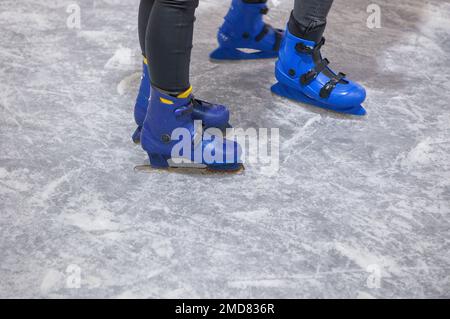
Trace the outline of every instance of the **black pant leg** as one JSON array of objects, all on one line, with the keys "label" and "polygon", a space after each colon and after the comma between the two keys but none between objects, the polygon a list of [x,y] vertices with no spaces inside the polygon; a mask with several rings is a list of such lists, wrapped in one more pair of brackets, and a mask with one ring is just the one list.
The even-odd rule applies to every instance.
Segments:
[{"label": "black pant leg", "polygon": [[198,5],[198,0],[155,0],[150,16],[146,34],[146,54],[149,59],[149,66],[153,85],[165,91],[176,93],[186,91],[190,86],[189,75],[194,23],[195,19],[195,11]]}]

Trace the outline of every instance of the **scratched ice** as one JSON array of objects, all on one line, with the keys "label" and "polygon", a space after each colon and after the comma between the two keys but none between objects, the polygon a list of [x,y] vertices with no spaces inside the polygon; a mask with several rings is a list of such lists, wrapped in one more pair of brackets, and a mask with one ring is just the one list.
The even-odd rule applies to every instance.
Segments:
[{"label": "scratched ice", "polygon": [[[206,58],[216,45],[215,34],[229,3],[222,0],[202,0],[198,10],[191,70],[196,96],[230,106],[232,125],[243,128],[280,128],[280,171],[270,175],[262,166],[250,165],[242,176],[216,176],[136,172],[133,167],[146,163],[144,151],[131,143],[130,135],[134,129],[132,110],[139,79],[140,61],[137,37],[137,0],[80,0],[81,30],[66,27],[68,0],[0,1],[0,297],[260,297],[439,297],[450,297],[450,104],[450,2],[437,0],[377,1],[381,9],[381,28],[369,29],[366,24],[368,0],[337,1],[329,18],[324,55],[330,59],[334,68],[368,87],[367,117],[358,120],[295,104],[271,95],[268,89],[273,82],[274,61],[214,65]],[[268,23],[283,27],[293,1],[277,1],[268,15]]]}]

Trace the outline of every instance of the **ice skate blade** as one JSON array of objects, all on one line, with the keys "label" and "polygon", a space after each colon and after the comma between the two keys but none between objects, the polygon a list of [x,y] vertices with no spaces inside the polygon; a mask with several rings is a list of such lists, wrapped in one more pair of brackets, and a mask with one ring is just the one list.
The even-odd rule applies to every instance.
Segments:
[{"label": "ice skate blade", "polygon": [[299,91],[289,87],[280,83],[277,83],[271,87],[271,91],[275,94],[279,96],[287,98],[294,101],[303,103],[311,105],[339,113],[358,116],[364,116],[367,112],[361,105],[357,106],[350,107],[345,109],[334,107],[316,100],[310,98],[304,94]]},{"label": "ice skate blade", "polygon": [[191,175],[205,175],[220,174],[239,175],[244,173],[245,168],[241,163],[234,169],[214,169],[210,168],[205,165],[202,167],[176,166],[172,166],[165,168],[158,168],[147,164],[148,165],[140,165],[135,167],[134,170],[138,172],[157,173],[173,173]]},{"label": "ice skate blade", "polygon": [[233,48],[227,48],[219,47],[210,54],[210,61],[218,63],[223,62],[228,62],[226,61],[233,62],[244,61],[266,59],[272,59],[278,57],[278,52],[254,51],[256,52],[245,52],[239,49]]}]

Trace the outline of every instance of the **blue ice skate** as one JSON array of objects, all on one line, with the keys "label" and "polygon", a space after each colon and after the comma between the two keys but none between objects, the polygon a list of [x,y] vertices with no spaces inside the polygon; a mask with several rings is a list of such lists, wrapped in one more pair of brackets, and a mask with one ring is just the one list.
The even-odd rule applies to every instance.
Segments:
[{"label": "blue ice skate", "polygon": [[[223,130],[231,126],[228,124],[229,118],[229,110],[225,107],[226,106],[208,103],[200,100],[193,99],[193,109],[192,116],[194,120],[201,120],[205,128],[215,127]],[[133,134],[132,139],[134,143],[139,144],[140,140],[141,132],[147,111],[149,100],[151,93],[151,85],[147,59],[144,58],[143,69],[140,87],[134,110],[134,116],[137,128]]]},{"label": "blue ice skate", "polygon": [[[267,3],[248,3],[243,0],[233,0],[229,11],[225,18],[224,24],[220,28],[217,36],[219,47],[209,55],[212,60],[245,60],[275,58],[278,56],[278,52],[283,36],[284,31],[279,29],[274,29],[269,25],[264,23],[262,18],[268,11]],[[255,52],[247,52],[240,49],[250,49]]]},{"label": "blue ice skate", "polygon": [[366,97],[366,90],[360,85],[347,79],[345,74],[341,73],[337,74],[328,67],[329,61],[321,56],[320,50],[325,41],[324,37],[317,43],[299,38],[287,31],[279,53],[279,58],[276,64],[275,75],[278,81],[271,89],[273,93],[293,100],[342,113],[362,116],[366,114],[365,109],[361,105],[364,101]]},{"label": "blue ice skate", "polygon": [[229,172],[238,171],[243,167],[240,161],[242,151],[239,145],[234,141],[228,141],[224,139],[220,130],[216,129],[216,134],[211,135],[207,130],[205,134],[199,134],[196,128],[192,114],[194,110],[194,102],[191,89],[176,97],[164,93],[152,86],[152,92],[148,109],[141,133],[141,145],[148,154],[152,168],[168,168],[174,166],[169,164],[169,158],[177,165],[177,160],[184,159],[213,171],[224,171]]},{"label": "blue ice skate", "polygon": [[139,90],[135,105],[134,112],[134,116],[137,127],[135,131],[132,136],[133,141],[138,144],[140,141],[140,136],[142,128],[143,123],[146,115],[147,110],[148,102],[150,95],[151,90],[150,79],[148,68],[148,63],[146,58],[144,58],[143,65],[143,69],[141,77],[141,81]]}]

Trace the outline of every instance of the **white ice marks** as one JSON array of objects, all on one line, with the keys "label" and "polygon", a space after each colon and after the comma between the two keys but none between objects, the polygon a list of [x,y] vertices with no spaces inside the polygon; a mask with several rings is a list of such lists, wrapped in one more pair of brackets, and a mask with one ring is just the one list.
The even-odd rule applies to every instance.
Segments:
[{"label": "white ice marks", "polygon": [[72,225],[86,231],[118,231],[121,227],[121,223],[117,219],[116,215],[108,209],[107,204],[96,194],[83,193],[71,199],[64,209],[64,210],[60,217],[64,224]]},{"label": "white ice marks", "polygon": [[123,95],[135,88],[138,87],[141,76],[141,72],[136,72],[122,79],[117,86],[117,90],[118,94],[122,96]]},{"label": "white ice marks", "polygon": [[135,51],[129,48],[123,47],[119,47],[115,52],[113,56],[107,61],[105,65],[105,69],[124,70],[126,70],[135,69],[136,57]]},{"label": "white ice marks", "polygon": [[437,165],[444,165],[447,170],[450,166],[450,141],[446,139],[442,138],[435,138],[427,137],[416,144],[404,157],[401,162],[404,167],[408,169],[430,166]]},{"label": "white ice marks", "polygon": [[174,254],[175,253],[170,240],[156,240],[152,243],[151,247],[153,250],[159,257],[164,258],[170,259]]},{"label": "white ice marks", "polygon": [[[104,67],[106,70],[121,71],[126,71],[135,70],[139,67],[137,61],[139,61],[138,55],[135,50],[128,48],[120,46],[115,52],[113,56],[107,61]],[[135,88],[139,86],[141,72],[135,72],[125,77],[121,80],[117,86],[117,91],[119,95],[123,95]]]},{"label": "white ice marks", "polygon": [[305,136],[308,136],[314,134],[315,130],[310,130],[314,125],[322,120],[322,115],[315,115],[306,121],[306,123],[294,133],[292,137],[287,140],[284,140],[282,144],[282,150],[290,150],[283,162],[287,162],[291,156],[295,152],[291,150],[296,150],[296,154],[298,155],[298,151],[297,146]]},{"label": "white ice marks", "polygon": [[60,289],[63,288],[64,279],[64,275],[60,272],[54,269],[49,269],[46,273],[43,278],[40,286],[40,290],[41,294],[46,295],[52,292]]}]

